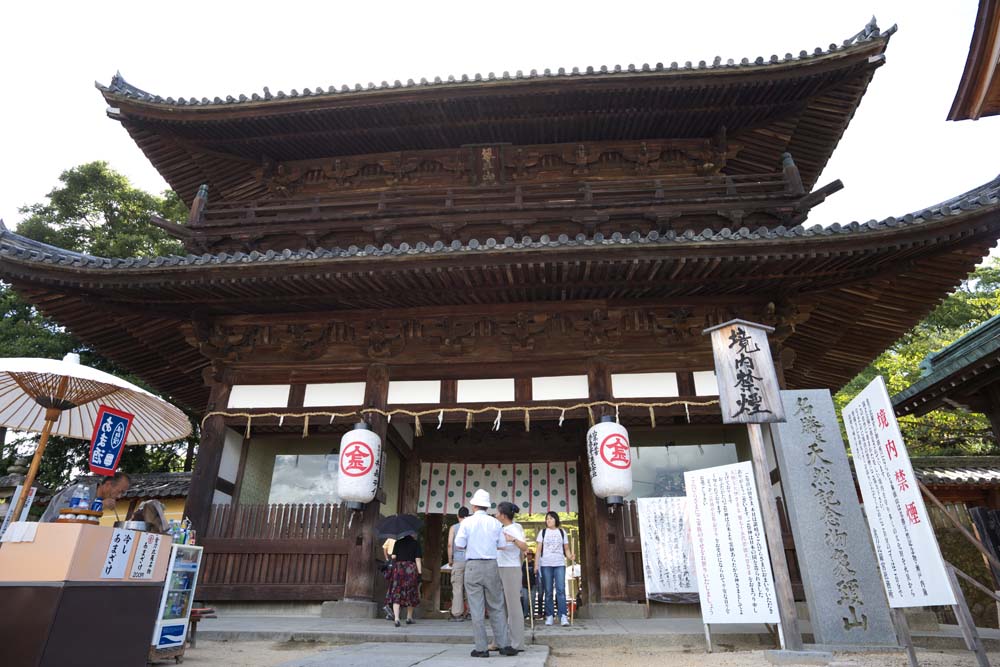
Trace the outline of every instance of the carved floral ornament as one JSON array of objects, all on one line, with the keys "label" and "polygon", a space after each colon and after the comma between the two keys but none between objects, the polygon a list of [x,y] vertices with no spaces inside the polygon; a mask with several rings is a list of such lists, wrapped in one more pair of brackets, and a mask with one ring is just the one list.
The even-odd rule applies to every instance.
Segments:
[{"label": "carved floral ornament", "polygon": [[346,189],[384,188],[408,186],[466,186],[565,180],[575,180],[588,177],[710,177],[718,174],[742,147],[718,137],[714,139],[652,140],[629,142],[602,142],[522,146],[501,145],[464,147],[457,149],[410,151],[285,162],[277,162],[266,157],[255,171],[255,178],[275,198],[285,198],[300,194],[316,194]]},{"label": "carved floral ornament", "polygon": [[425,318],[381,317],[315,321],[291,324],[273,323],[237,323],[197,321],[186,327],[186,340],[207,358],[230,363],[269,358],[296,361],[317,360],[335,352],[340,356],[350,349],[359,357],[376,360],[396,357],[411,348],[416,352],[435,354],[444,357],[457,357],[479,348],[498,349],[515,353],[581,347],[591,351],[623,349],[643,341],[665,348],[699,343],[703,329],[743,316],[774,326],[776,330],[771,339],[779,348],[799,323],[808,318],[808,310],[785,301],[742,308],[728,307],[623,308],[596,307],[566,312],[518,312],[510,314],[475,314]]}]

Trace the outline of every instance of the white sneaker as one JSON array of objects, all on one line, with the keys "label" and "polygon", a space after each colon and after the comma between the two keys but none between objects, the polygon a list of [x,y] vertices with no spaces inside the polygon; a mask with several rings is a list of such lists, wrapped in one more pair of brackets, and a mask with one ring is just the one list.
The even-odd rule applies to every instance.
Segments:
[{"label": "white sneaker", "polygon": [[569,621],[567,616],[562,614],[561,619],[561,625],[564,626],[569,626]]},{"label": "white sneaker", "polygon": [[547,616],[545,622],[545,626],[549,626],[553,625],[553,616]]}]

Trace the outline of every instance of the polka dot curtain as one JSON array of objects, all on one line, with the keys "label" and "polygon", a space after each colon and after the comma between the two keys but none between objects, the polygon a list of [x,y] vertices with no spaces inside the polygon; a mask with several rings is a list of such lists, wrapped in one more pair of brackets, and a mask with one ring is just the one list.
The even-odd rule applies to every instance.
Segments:
[{"label": "polka dot curtain", "polygon": [[541,513],[551,510],[562,512],[578,512],[577,463],[572,461],[524,464],[490,464],[422,463],[420,495],[418,503],[418,512],[434,514],[456,514],[461,506],[466,505],[476,488],[484,488],[489,492],[495,508],[497,503],[508,500],[518,505],[523,513]]}]

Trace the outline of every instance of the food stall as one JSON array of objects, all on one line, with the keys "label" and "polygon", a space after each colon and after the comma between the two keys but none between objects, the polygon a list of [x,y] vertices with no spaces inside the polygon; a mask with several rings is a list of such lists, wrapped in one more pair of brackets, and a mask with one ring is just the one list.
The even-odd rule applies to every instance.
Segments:
[{"label": "food stall", "polygon": [[121,665],[146,665],[171,553],[172,537],[156,533],[90,525],[83,523],[35,523],[17,522],[9,528],[0,547],[0,639],[4,665],[45,667],[89,667],[96,664]]}]

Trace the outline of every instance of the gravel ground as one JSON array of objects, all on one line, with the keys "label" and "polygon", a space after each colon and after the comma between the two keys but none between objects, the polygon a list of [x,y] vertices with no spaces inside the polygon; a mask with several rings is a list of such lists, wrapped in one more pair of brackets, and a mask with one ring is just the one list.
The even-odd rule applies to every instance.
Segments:
[{"label": "gravel ground", "polygon": [[[554,649],[550,654],[547,667],[581,667],[589,665],[604,667],[716,667],[770,667],[763,651],[716,653],[710,654],[651,648],[622,648],[609,648]],[[909,667],[904,653],[874,653],[869,655],[847,654],[837,654],[832,667]],[[975,667],[977,663],[972,653],[957,651],[918,651],[918,661],[921,667]],[[988,654],[992,664],[1000,664],[1000,652]]]},{"label": "gravel ground", "polygon": [[[333,648],[337,644],[325,643],[298,642],[243,641],[221,642],[200,640],[194,649],[188,648],[185,653],[183,665],[214,667],[272,667],[288,661],[309,656],[319,651]],[[162,667],[173,665],[172,661],[156,663]]]},{"label": "gravel ground", "polygon": [[[669,649],[612,647],[604,648],[556,649],[551,652],[547,667],[649,667],[653,665],[668,667],[769,667],[763,651],[714,653],[686,652]],[[185,655],[184,665],[220,667],[271,667],[330,648],[335,644],[296,642],[264,642],[250,641],[228,642],[200,641],[196,649],[188,649]],[[833,667],[908,667],[904,653],[875,653],[866,655],[850,654],[837,654]],[[918,651],[918,659],[921,667],[975,667],[976,661],[968,651]],[[1000,653],[992,653],[988,655],[993,664],[1000,664]]]}]

